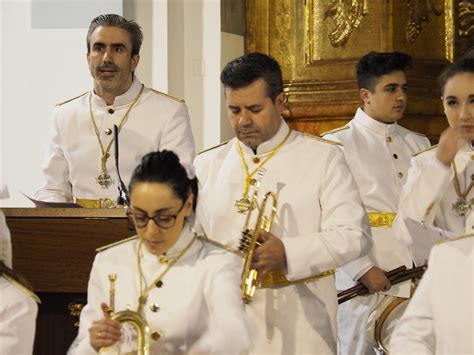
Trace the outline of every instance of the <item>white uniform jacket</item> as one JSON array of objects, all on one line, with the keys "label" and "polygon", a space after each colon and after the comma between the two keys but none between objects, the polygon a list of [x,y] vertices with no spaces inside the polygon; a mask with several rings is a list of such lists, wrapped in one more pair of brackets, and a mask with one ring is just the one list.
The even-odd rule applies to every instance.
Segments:
[{"label": "white uniform jacket", "polygon": [[[114,184],[105,189],[97,184],[96,179],[101,173],[101,149],[95,132],[90,113],[89,100],[91,95],[92,111],[105,149],[108,144],[113,138],[113,124],[118,125],[143,86],[135,76],[132,85],[124,94],[116,97],[113,105],[107,106],[104,100],[91,91],[77,98],[56,107],[53,114],[53,135],[47,153],[44,171],[46,182],[35,194],[36,199],[53,202],[72,202],[73,198],[90,199],[109,198],[115,200],[118,195],[118,181],[116,173],[113,144],[110,150],[110,156],[107,161],[107,170]],[[127,186],[132,173],[144,155],[152,151],[167,149],[176,152],[184,166],[191,166],[194,155],[194,142],[186,105],[182,102],[145,87],[140,97],[130,112],[127,120],[119,133],[119,167],[122,178]]]},{"label": "white uniform jacket", "polygon": [[[458,198],[454,185],[455,179],[453,168],[445,165],[436,158],[436,147],[412,157],[412,167],[410,168],[407,182],[403,189],[398,215],[395,222],[398,234],[402,237],[405,244],[412,246],[413,242],[403,220],[406,216],[422,222],[459,234],[474,231],[474,209],[469,210],[465,216],[459,216],[454,212],[452,205]],[[471,182],[471,177],[474,172],[474,165],[472,161],[474,153],[466,144],[455,156],[455,163],[461,191],[465,193]],[[471,203],[474,196],[474,188],[466,196],[467,201]],[[414,260],[418,264],[424,263],[424,260]]]},{"label": "white uniform jacket", "polygon": [[391,354],[438,354],[461,355],[474,354],[474,309],[474,237],[470,236],[438,245],[432,249],[427,270],[405,312],[397,325],[389,345]]},{"label": "white uniform jacket", "polygon": [[0,274],[0,354],[14,354],[23,355],[32,354],[35,335],[36,319],[38,308],[36,301],[20,287],[4,278]]},{"label": "white uniform jacket", "polygon": [[[156,341],[152,341],[152,354],[182,354],[191,353],[236,354],[249,348],[249,330],[244,309],[239,296],[240,271],[235,266],[234,256],[208,244],[196,239],[189,250],[170,269],[162,279],[163,286],[152,288],[143,311],[152,331],[157,331],[162,336]],[[137,311],[139,294],[139,274],[137,264],[137,238],[99,253],[95,259],[90,276],[88,288],[88,303],[81,312],[79,334],[69,350],[69,354],[95,354],[94,349],[90,345],[88,329],[93,321],[103,318],[100,306],[101,302],[109,303],[109,285],[108,274],[117,273],[115,303],[116,312],[127,309]],[[140,253],[142,268],[147,284],[153,282],[168,265],[160,263],[160,257],[149,253],[143,244]],[[167,253],[166,257],[172,261],[189,243],[193,238],[193,234],[186,225],[177,243]],[[151,309],[152,304],[158,306],[159,310],[154,313]]]},{"label": "white uniform jacket", "polygon": [[[380,212],[397,213],[401,190],[406,181],[411,158],[413,154],[430,146],[429,140],[425,137],[409,130],[395,123],[387,124],[376,121],[359,108],[354,118],[348,123],[347,127],[326,135],[323,137],[342,143],[345,156],[359,188],[362,200],[368,213]],[[412,262],[410,252],[406,246],[402,246],[390,225],[379,225],[376,220],[371,227],[374,245],[369,255],[348,264],[343,269],[356,277],[351,281],[346,275],[337,273],[337,289],[344,289],[349,287],[374,265],[387,271],[403,265],[410,269]],[[394,286],[386,293],[402,297],[409,297],[409,283],[405,283],[402,287]]]},{"label": "white uniform jacket", "polygon": [[[293,131],[284,145],[263,166],[266,170],[260,185],[260,200],[267,191],[275,192],[278,199],[277,214],[271,230],[284,244],[287,262],[286,276],[290,280],[303,278],[339,267],[350,261],[367,254],[371,246],[368,223],[357,188],[340,148],[319,138],[306,136],[299,132]],[[302,283],[277,289],[258,290],[247,310],[259,327],[252,353],[296,354],[311,353],[326,354],[336,352],[336,326],[335,321],[337,304],[334,277],[330,276],[308,284]],[[238,213],[234,203],[243,196],[245,174],[235,138],[224,145],[197,156],[195,160],[196,174],[200,183],[200,195],[198,207],[201,223],[208,237],[222,243],[237,247],[246,216]],[[242,143],[243,155],[251,171],[282,141],[289,131],[287,124],[282,120],[281,127],[274,137],[258,146],[257,154]],[[253,229],[256,217],[254,211],[250,225]]]}]

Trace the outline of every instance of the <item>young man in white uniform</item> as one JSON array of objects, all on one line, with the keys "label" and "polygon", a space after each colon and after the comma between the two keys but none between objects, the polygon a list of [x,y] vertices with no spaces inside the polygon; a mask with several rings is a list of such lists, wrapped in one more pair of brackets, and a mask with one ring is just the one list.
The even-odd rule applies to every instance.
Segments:
[{"label": "young man in white uniform", "polygon": [[143,36],[139,25],[118,15],[101,15],[92,20],[87,37],[87,59],[94,82],[93,90],[57,106],[53,115],[53,136],[48,149],[44,171],[46,181],[42,188],[35,193],[35,198],[43,201],[70,202],[77,198],[79,203],[87,207],[106,207],[113,204],[118,195],[118,179],[116,174],[113,141],[113,124],[119,127],[120,174],[127,185],[134,167],[139,163],[142,156],[151,151],[166,149],[175,151],[184,164],[191,163],[194,156],[194,143],[186,105],[182,101],[144,86],[134,74],[140,58],[139,52]]},{"label": "young man in white uniform", "polygon": [[[229,247],[236,248],[247,215],[246,202],[251,199],[257,179],[260,179],[259,203],[266,192],[273,191],[278,199],[276,216],[270,231],[258,234],[263,244],[256,249],[253,265],[261,277],[270,271],[283,269],[288,280],[292,281],[320,274],[367,254],[371,246],[368,223],[357,188],[338,144],[290,130],[281,116],[284,106],[283,80],[278,63],[264,54],[251,53],[229,62],[221,74],[230,122],[237,136],[225,144],[197,156],[195,160],[196,173],[200,184],[199,215],[204,231],[209,238]],[[257,354],[335,354],[337,337],[336,328],[336,316],[337,302],[333,274],[315,281],[297,283],[283,287],[258,289],[246,310],[258,327],[251,352]],[[253,210],[249,226],[254,229],[257,212]],[[264,177],[258,178],[257,167],[265,168]]]},{"label": "young man in white uniform", "polygon": [[[362,282],[373,295],[353,299],[342,304],[338,312],[338,328],[341,354],[374,354],[373,348],[367,343],[366,334],[367,320],[371,312],[387,294],[402,297],[410,297],[410,283],[408,282],[392,287],[384,272],[403,265],[408,268],[412,267],[411,255],[407,248],[403,248],[391,227],[398,208],[400,192],[405,182],[412,154],[430,146],[428,139],[420,134],[410,131],[396,123],[402,117],[406,107],[407,97],[407,82],[404,70],[410,65],[411,58],[406,54],[397,52],[389,53],[371,52],[360,59],[357,65],[357,76],[360,95],[364,105],[357,110],[354,118],[345,126],[327,133],[323,137],[342,143],[345,156],[359,188],[371,224],[374,246],[369,255],[350,263],[336,272],[336,285],[339,291],[350,287],[357,281]],[[355,279],[348,276],[354,275]]]}]

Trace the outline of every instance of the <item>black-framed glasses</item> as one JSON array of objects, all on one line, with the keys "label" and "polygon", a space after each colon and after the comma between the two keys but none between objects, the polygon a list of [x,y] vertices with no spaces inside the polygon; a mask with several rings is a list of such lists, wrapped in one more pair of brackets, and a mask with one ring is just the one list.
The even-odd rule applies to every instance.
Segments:
[{"label": "black-framed glasses", "polygon": [[149,216],[146,212],[140,211],[142,212],[133,212],[130,210],[127,211],[127,216],[134,224],[138,228],[145,228],[148,224],[149,220],[153,220],[155,224],[159,227],[163,229],[167,229],[172,227],[175,225],[176,219],[179,214],[182,210],[185,203],[183,202],[179,210],[173,215],[169,215],[165,214],[157,213],[153,216]]}]

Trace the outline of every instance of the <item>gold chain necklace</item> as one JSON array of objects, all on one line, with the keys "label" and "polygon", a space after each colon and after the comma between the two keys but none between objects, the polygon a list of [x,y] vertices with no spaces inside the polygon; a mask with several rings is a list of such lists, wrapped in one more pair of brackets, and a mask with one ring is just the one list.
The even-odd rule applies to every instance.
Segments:
[{"label": "gold chain necklace", "polygon": [[243,194],[241,198],[234,203],[237,208],[239,213],[244,213],[248,211],[252,207],[252,203],[250,201],[248,197],[249,186],[255,184],[255,179],[253,179],[253,175],[269,160],[273,157],[280,148],[285,144],[289,137],[292,131],[290,128],[285,138],[267,155],[267,156],[250,174],[248,166],[245,160],[242,149],[240,145],[240,141],[237,139],[237,147],[244,169],[246,176]]},{"label": "gold chain necklace", "polygon": [[[98,142],[101,149],[101,173],[96,179],[96,181],[102,188],[107,189],[112,183],[111,177],[107,172],[106,164],[107,160],[110,156],[109,152],[113,142],[115,138],[113,136],[106,148],[104,148],[102,141],[100,137],[100,133],[95,120],[93,113],[91,101],[92,99],[92,92],[89,98],[89,107],[90,115]],[[140,91],[129,107],[119,124],[118,131],[123,127],[127,120],[130,112],[137,102],[141,95],[145,86],[142,84]]]},{"label": "gold chain necklace", "polygon": [[471,204],[466,197],[472,189],[474,185],[473,179],[471,175],[471,180],[470,184],[464,192],[461,191],[460,182],[457,173],[456,165],[453,159],[452,167],[454,174],[454,185],[456,193],[458,197],[456,201],[452,204],[452,208],[457,215],[461,217],[466,215],[471,208]]},{"label": "gold chain necklace", "polygon": [[193,238],[187,245],[173,260],[169,262],[168,266],[158,275],[152,283],[148,286],[143,287],[143,282],[146,282],[142,269],[141,262],[140,252],[143,242],[144,241],[140,240],[137,247],[137,264],[139,275],[139,292],[140,290],[139,303],[137,312],[143,315],[144,304],[146,304],[149,292],[156,286],[171,268],[175,264],[180,260],[191,247],[196,239],[196,234]]}]

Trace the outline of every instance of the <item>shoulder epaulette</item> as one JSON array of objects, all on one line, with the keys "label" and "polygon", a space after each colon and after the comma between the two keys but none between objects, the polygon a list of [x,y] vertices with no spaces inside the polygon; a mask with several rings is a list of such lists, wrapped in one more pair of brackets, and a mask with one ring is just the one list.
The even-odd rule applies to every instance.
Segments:
[{"label": "shoulder epaulette", "polygon": [[469,238],[474,237],[474,233],[468,233],[466,234],[465,234],[452,238],[445,239],[437,241],[436,244],[443,244],[445,243]]},{"label": "shoulder epaulette", "polygon": [[437,148],[438,145],[436,145],[438,144],[434,145],[430,147],[427,148],[415,153],[412,155],[413,157],[425,152],[433,149]]},{"label": "shoulder epaulette", "polygon": [[2,277],[3,277],[12,284],[20,290],[32,298],[38,303],[41,304],[41,301],[39,297],[32,291],[8,275],[4,274],[6,273],[1,273]]},{"label": "shoulder epaulette", "polygon": [[209,151],[222,146],[228,143],[230,141],[228,140],[227,140],[209,148],[203,150],[198,153],[197,155],[200,155],[201,154]]},{"label": "shoulder epaulette", "polygon": [[340,131],[345,130],[350,128],[351,127],[347,125],[343,125],[345,126],[338,127],[328,131],[321,133],[321,137],[322,136],[329,134],[335,133]]},{"label": "shoulder epaulette", "polygon": [[309,138],[310,138],[326,143],[334,145],[337,145],[342,146],[342,144],[338,142],[330,140],[317,136],[312,135],[307,133],[303,133],[303,136]]},{"label": "shoulder epaulette", "polygon": [[168,94],[151,88],[150,90],[158,94],[169,98],[179,102],[185,102],[184,100],[174,96]]},{"label": "shoulder epaulette", "polygon": [[60,103],[56,104],[56,106],[60,106],[67,103],[77,99],[87,94],[88,93],[90,92],[88,91],[85,92],[77,96],[67,100]]},{"label": "shoulder epaulette", "polygon": [[106,245],[98,248],[96,248],[96,252],[101,252],[113,247],[120,245],[127,242],[139,238],[136,236],[131,236],[133,237],[126,238],[122,240]]}]

